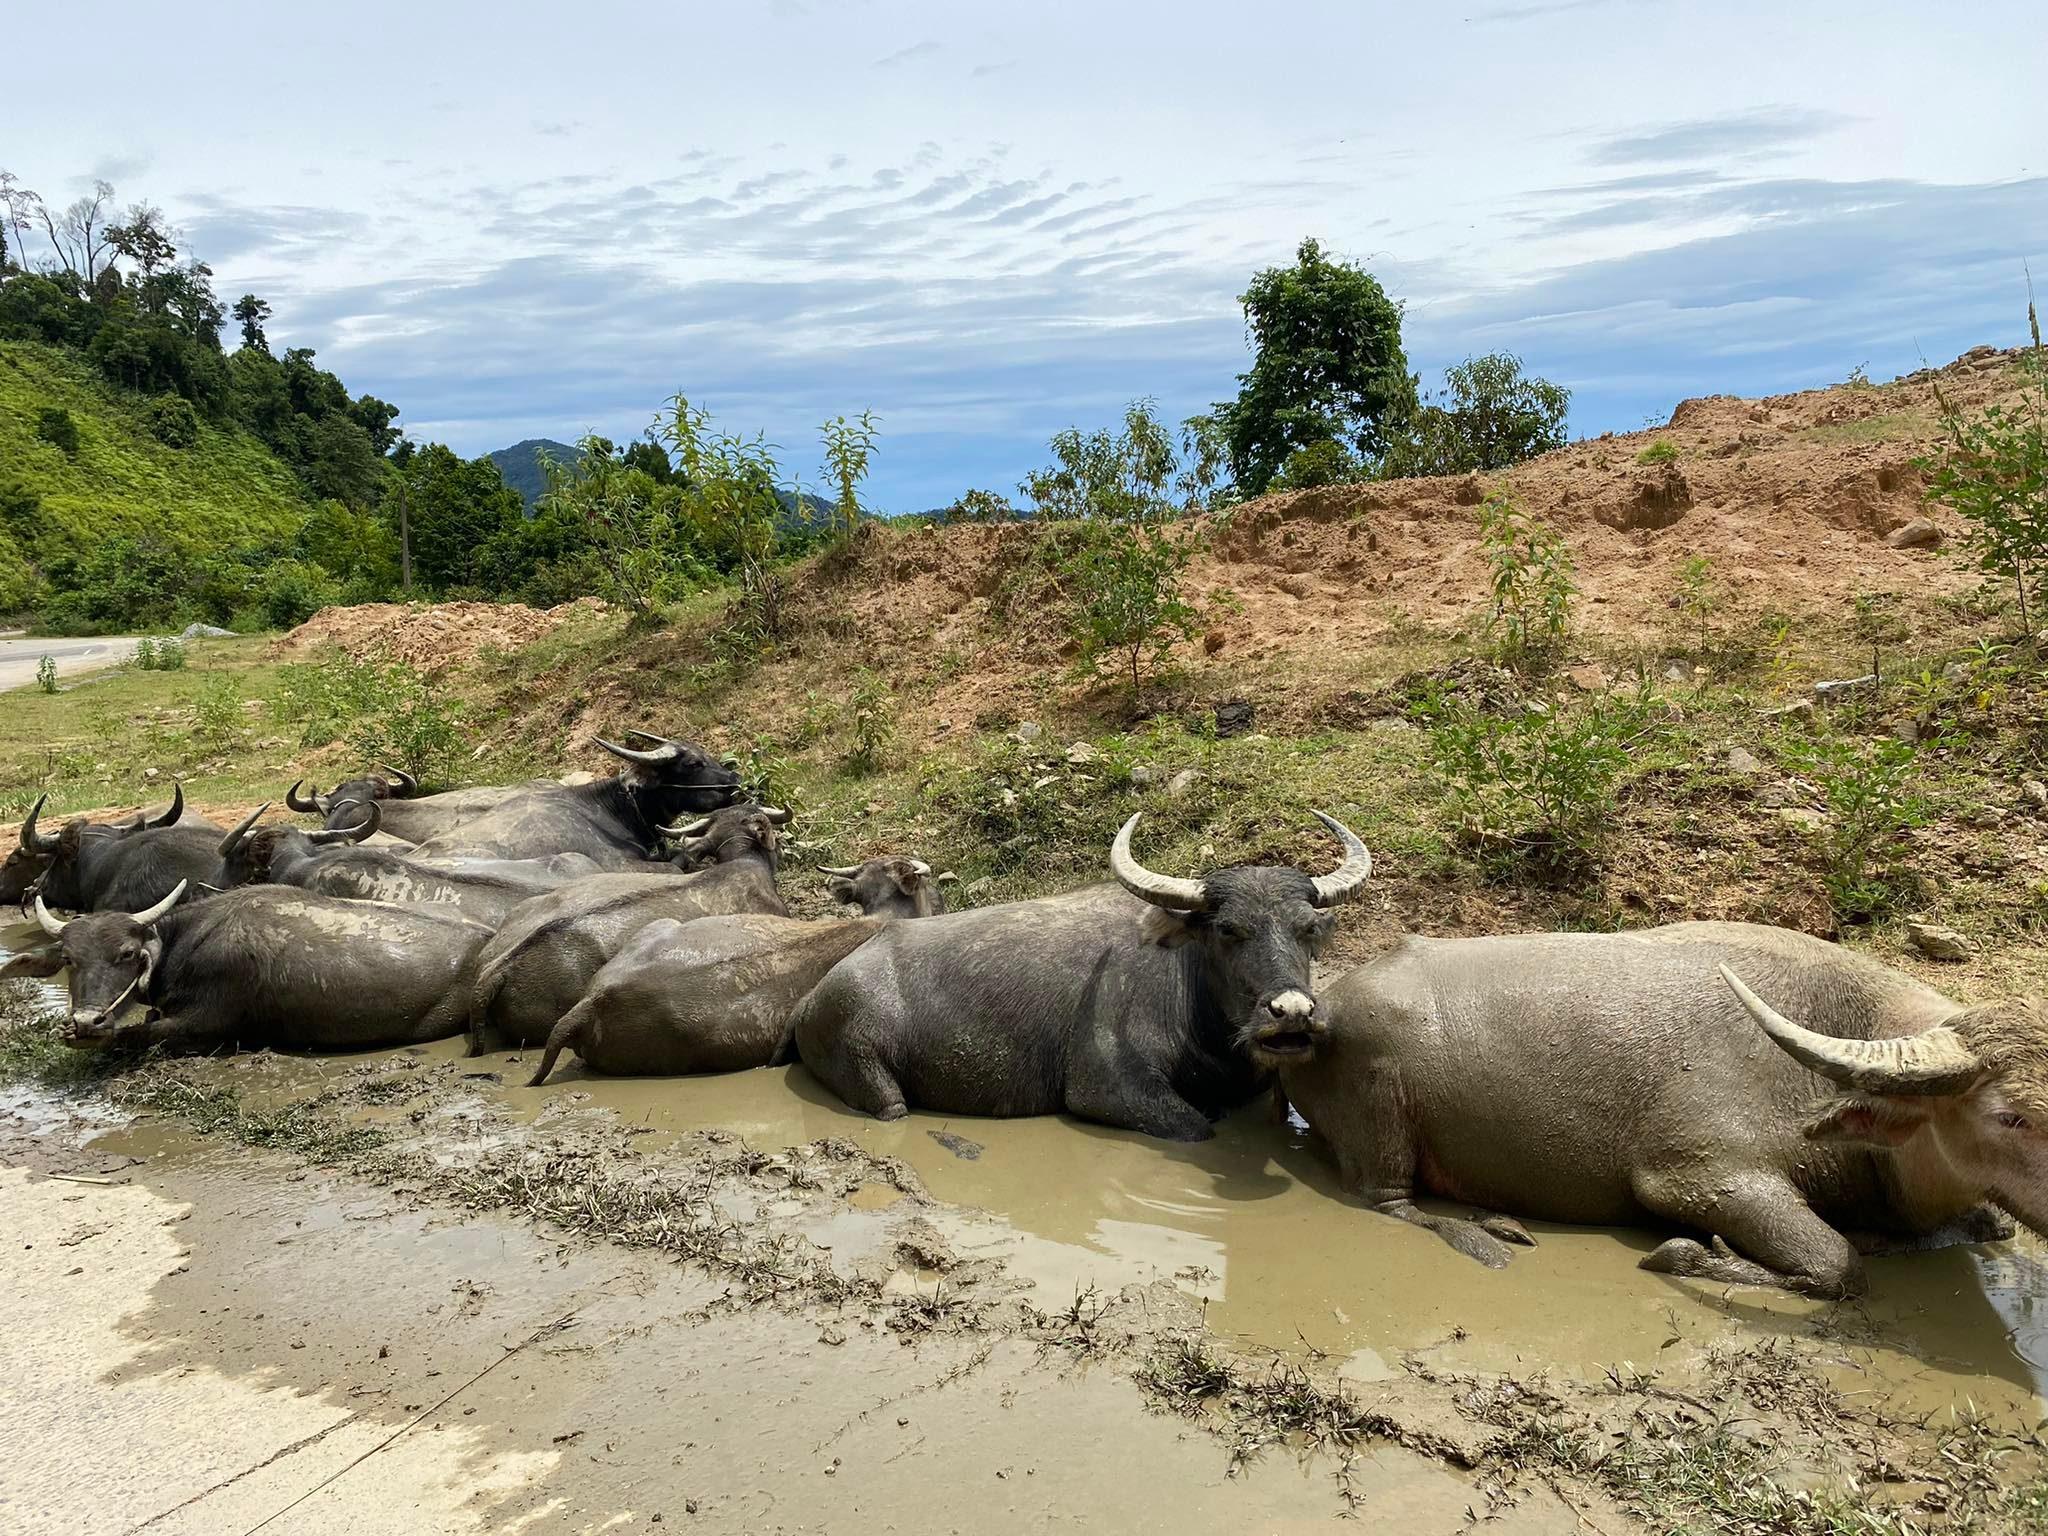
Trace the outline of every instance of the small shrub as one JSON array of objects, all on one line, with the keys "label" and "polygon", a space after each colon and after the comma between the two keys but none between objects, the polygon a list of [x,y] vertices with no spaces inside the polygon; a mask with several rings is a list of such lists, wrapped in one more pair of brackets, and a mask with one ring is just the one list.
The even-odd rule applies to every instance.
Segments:
[{"label": "small shrub", "polygon": [[167,637],[156,644],[156,669],[162,671],[183,671],[187,663],[187,651],[183,641],[175,637]]},{"label": "small shrub", "polygon": [[830,700],[822,697],[813,689],[807,688],[803,691],[797,726],[790,742],[798,751],[812,746],[829,734],[838,717],[838,707]]},{"label": "small shrub", "polygon": [[58,676],[56,663],[52,656],[45,654],[40,659],[36,673],[36,683],[43,694],[55,694],[58,690]]},{"label": "small shrub", "polygon": [[1436,696],[1424,700],[1416,710],[1430,727],[1429,755],[1467,829],[1486,841],[1534,856],[1555,867],[1588,862],[1597,852],[1611,824],[1617,785],[1650,721],[1644,701],[1607,701],[1570,714],[1533,708],[1506,718]]},{"label": "small shrub", "polygon": [[1502,652],[1512,659],[1523,660],[1548,654],[1561,644],[1568,632],[1571,600],[1577,591],[1569,549],[1562,538],[1538,521],[1524,516],[1504,492],[1490,499],[1480,511],[1481,548],[1489,566],[1492,603],[1486,622],[1488,633],[1499,633]]},{"label": "small shrub", "polygon": [[191,404],[178,395],[163,395],[154,400],[145,408],[144,419],[149,430],[161,443],[174,448],[188,448],[197,443],[199,436],[199,421]]},{"label": "small shrub", "polygon": [[240,683],[234,677],[223,675],[208,678],[201,687],[195,703],[195,734],[204,745],[213,750],[224,749],[237,738],[243,729],[244,716]]},{"label": "small shrub", "polygon": [[880,768],[895,734],[894,718],[895,700],[883,677],[871,670],[864,669],[858,675],[851,699],[854,743],[848,758],[848,765],[861,773],[871,773]]},{"label": "small shrub", "polygon": [[1713,576],[1711,562],[1705,556],[1693,555],[1685,561],[1679,575],[1675,603],[1681,615],[1691,624],[1697,624],[1697,648],[1703,653],[1711,647],[1711,617],[1721,607],[1721,588]]},{"label": "small shrub", "polygon": [[80,437],[77,426],[67,409],[59,407],[44,407],[38,413],[36,435],[42,440],[50,443],[69,457],[76,457],[80,447]]},{"label": "small shrub", "polygon": [[792,777],[791,763],[782,755],[781,744],[771,735],[764,734],[748,740],[736,755],[735,769],[749,797],[759,803],[796,811],[801,809],[800,793]]},{"label": "small shrub", "polygon": [[360,719],[380,709],[408,688],[405,668],[377,668],[337,652],[311,663],[288,664],[280,668],[274,699],[278,717],[301,725],[300,744],[306,747],[321,747],[338,740]]},{"label": "small shrub", "polygon": [[1679,452],[1675,445],[1665,439],[1658,439],[1638,452],[1635,459],[1638,464],[1649,466],[1673,463],[1679,458]]},{"label": "small shrub", "polygon": [[1878,916],[1892,904],[1890,885],[1871,873],[1872,860],[1907,829],[1925,824],[1932,812],[1928,801],[1914,789],[1920,747],[1887,736],[1868,741],[1848,735],[1831,735],[1787,746],[1785,755],[1819,788],[1826,801],[1830,819],[1820,835],[1826,866],[1823,882],[1838,915],[1854,919]]},{"label": "small shrub", "polygon": [[1133,701],[1142,689],[1144,665],[1148,657],[1155,667],[1165,660],[1175,642],[1189,640],[1199,629],[1198,612],[1181,593],[1180,581],[1195,548],[1193,536],[1177,538],[1155,523],[1088,525],[1075,553],[1064,564],[1063,573],[1074,599],[1072,633],[1077,645],[1076,670],[1096,674],[1105,658],[1128,670]]},{"label": "small shrub", "polygon": [[349,738],[358,760],[391,765],[415,777],[425,789],[449,785],[467,746],[462,725],[446,706],[432,696],[423,678],[408,668],[392,668],[385,676],[392,681],[392,695],[379,712],[360,718]]},{"label": "small shrub", "polygon": [[146,671],[158,670],[158,648],[155,639],[145,636],[137,641],[131,661],[137,670]]},{"label": "small shrub", "polygon": [[311,562],[287,559],[274,562],[261,573],[256,585],[254,606],[263,619],[263,628],[288,629],[304,622],[322,609],[336,603],[340,597],[339,586],[324,568]]},{"label": "small shrub", "polygon": [[1853,390],[1867,390],[1875,387],[1867,372],[1867,362],[1854,365],[1844,382],[1844,387]]},{"label": "small shrub", "polygon": [[1343,444],[1333,439],[1326,439],[1296,449],[1288,455],[1268,488],[1274,490],[1298,490],[1359,482],[1367,477],[1365,465]]}]

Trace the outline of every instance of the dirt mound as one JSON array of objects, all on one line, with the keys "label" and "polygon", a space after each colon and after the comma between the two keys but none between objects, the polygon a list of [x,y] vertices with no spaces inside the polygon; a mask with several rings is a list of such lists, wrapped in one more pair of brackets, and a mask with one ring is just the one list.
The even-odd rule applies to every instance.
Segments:
[{"label": "dirt mound", "polygon": [[376,604],[326,609],[280,638],[272,649],[275,656],[300,656],[334,645],[356,659],[404,662],[429,675],[473,661],[485,647],[508,652],[530,644],[566,623],[606,612],[606,603],[587,597],[542,611],[522,605],[462,601],[437,604]]}]

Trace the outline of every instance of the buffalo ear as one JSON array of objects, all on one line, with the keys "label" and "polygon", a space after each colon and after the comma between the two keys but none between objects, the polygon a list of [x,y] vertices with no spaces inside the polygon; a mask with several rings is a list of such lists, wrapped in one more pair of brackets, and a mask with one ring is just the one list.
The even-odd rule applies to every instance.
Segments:
[{"label": "buffalo ear", "polygon": [[852,881],[842,877],[835,877],[828,881],[827,891],[834,901],[845,904],[855,903],[858,899],[856,889]]},{"label": "buffalo ear", "polygon": [[4,964],[0,964],[0,979],[20,977],[46,978],[54,975],[63,968],[64,959],[61,947],[54,945],[42,945],[13,954]]},{"label": "buffalo ear", "polygon": [[1935,1101],[1923,1098],[1882,1097],[1857,1095],[1835,1101],[1804,1133],[1809,1140],[1891,1148],[1902,1146],[1931,1121]]},{"label": "buffalo ear", "polygon": [[1185,913],[1160,907],[1148,905],[1141,922],[1141,936],[1144,942],[1168,949],[1176,948],[1194,938],[1201,925],[1203,915],[1198,913]]}]

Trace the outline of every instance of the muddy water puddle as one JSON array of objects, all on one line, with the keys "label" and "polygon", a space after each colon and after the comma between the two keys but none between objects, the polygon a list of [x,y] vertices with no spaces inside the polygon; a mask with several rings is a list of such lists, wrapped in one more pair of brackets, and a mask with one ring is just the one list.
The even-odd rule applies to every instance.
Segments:
[{"label": "muddy water puddle", "polygon": [[[1365,1211],[1342,1195],[1308,1134],[1256,1105],[1222,1122],[1213,1141],[1183,1147],[1059,1118],[999,1121],[917,1114],[888,1125],[849,1111],[799,1067],[690,1079],[605,1079],[570,1071],[539,1091],[523,1087],[535,1053],[517,1052],[464,1061],[458,1041],[417,1049],[416,1054],[462,1071],[480,1137],[504,1117],[538,1127],[599,1111],[647,1132],[650,1147],[665,1135],[719,1128],[767,1150],[834,1137],[909,1165],[941,1206],[922,1213],[962,1256],[994,1258],[1035,1284],[1035,1305],[1056,1312],[1087,1291],[1165,1279],[1205,1301],[1210,1326],[1252,1345],[1332,1355],[1360,1382],[1390,1375],[1403,1353],[1420,1350],[1441,1367],[1596,1378],[1611,1365],[1694,1367],[1713,1345],[1820,1334],[1830,1340],[1842,1389],[1917,1414],[1967,1401],[2032,1421],[2048,1392],[2048,1265],[2034,1240],[1873,1261],[1871,1295],[1847,1308],[1765,1291],[1674,1282],[1634,1267],[1662,1233],[1532,1225],[1539,1244],[1496,1273],[1460,1257],[1430,1234]],[[882,1222],[904,1198],[886,1185],[870,1184],[805,1234],[841,1259],[859,1259],[885,1243]],[[308,1091],[389,1053],[362,1058],[295,1059],[284,1069],[291,1088]]]}]

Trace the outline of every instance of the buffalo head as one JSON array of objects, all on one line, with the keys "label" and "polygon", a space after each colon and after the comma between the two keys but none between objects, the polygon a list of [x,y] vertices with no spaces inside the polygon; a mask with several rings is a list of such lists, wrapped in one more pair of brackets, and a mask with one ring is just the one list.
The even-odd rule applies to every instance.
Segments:
[{"label": "buffalo head", "polygon": [[332,845],[360,843],[377,832],[382,817],[376,801],[335,800],[332,807],[334,813],[354,815],[354,823],[335,828],[306,831],[295,826],[276,824],[258,829],[256,823],[270,807],[268,803],[260,806],[228,833],[219,846],[224,887],[270,882],[274,864],[282,858],[307,857],[316,849]]},{"label": "buffalo head", "polygon": [[294,781],[285,798],[287,806],[296,812],[327,817],[336,808],[348,802],[366,803],[390,799],[410,799],[418,790],[418,781],[405,771],[379,764],[372,774],[341,782],[324,795],[315,784],[307,793],[300,792],[305,780]]},{"label": "buffalo head", "polygon": [[165,810],[153,816],[143,811],[124,823],[97,824],[78,819],[69,823],[57,834],[42,830],[39,819],[47,801],[47,794],[38,797],[21,828],[17,843],[0,866],[0,903],[24,904],[32,891],[53,883],[47,878],[59,864],[75,865],[86,839],[111,839],[148,828],[170,827],[180,820],[185,806],[181,784],[174,784],[173,799]]},{"label": "buffalo head", "polygon": [[699,747],[636,730],[626,733],[642,746],[628,746],[598,738],[596,744],[626,764],[620,776],[641,806],[650,824],[668,823],[683,815],[707,813],[730,805],[743,794],[738,773]]},{"label": "buffalo head", "polygon": [[778,829],[793,818],[787,809],[748,803],[716,811],[686,825],[659,827],[659,831],[679,845],[671,860],[684,871],[693,871],[745,857],[756,852],[765,857],[771,868],[779,868],[780,847]]},{"label": "buffalo head", "polygon": [[1751,1016],[1792,1058],[1846,1089],[1805,1131],[1809,1139],[1900,1149],[1925,1132],[1940,1160],[2038,1233],[2048,1234],[2048,1009],[2036,998],[1959,1009],[1940,1024],[1918,1033],[1889,1038],[1851,1039],[1818,1033],[1776,1012],[1724,965],[1719,973]]},{"label": "buffalo head", "polygon": [[850,867],[820,867],[819,872],[828,877],[828,892],[835,901],[858,905],[865,915],[910,918],[937,915],[945,911],[945,903],[929,865],[920,859],[898,856],[881,856]]},{"label": "buffalo head", "polygon": [[1290,866],[1244,866],[1225,869],[1195,880],[1158,874],[1138,864],[1130,849],[1139,816],[1133,814],[1117,835],[1110,854],[1112,872],[1125,889],[1158,910],[1148,932],[1155,941],[1169,946],[1193,942],[1202,946],[1206,985],[1217,1007],[1236,1029],[1237,1045],[1262,1066],[1269,1068],[1310,1055],[1328,1030],[1312,986],[1312,961],[1334,926],[1332,908],[1356,896],[1370,876],[1372,860],[1364,844],[1345,825],[1318,811],[1315,815],[1342,843],[1345,858],[1333,874],[1312,877]]},{"label": "buffalo head", "polygon": [[55,918],[38,895],[34,904],[38,922],[59,947],[62,963],[70,969],[70,1009],[66,1020],[65,1043],[74,1046],[98,1046],[112,1038],[122,1014],[134,1001],[147,999],[151,980],[162,955],[163,941],[157,925],[185,894],[186,882],[182,881],[161,901],[139,913],[104,912],[62,920]]}]

